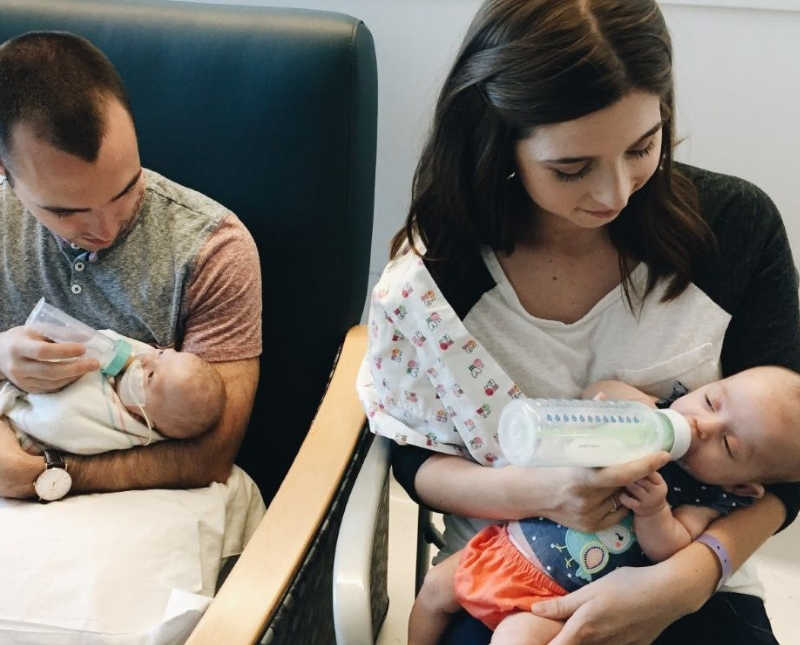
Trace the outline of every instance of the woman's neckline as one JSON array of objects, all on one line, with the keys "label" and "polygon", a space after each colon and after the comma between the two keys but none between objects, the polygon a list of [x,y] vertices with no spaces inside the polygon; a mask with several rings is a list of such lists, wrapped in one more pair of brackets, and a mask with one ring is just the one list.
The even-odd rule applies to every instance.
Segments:
[{"label": "woman's neckline", "polygon": [[[572,322],[564,322],[560,320],[545,318],[533,315],[523,306],[517,293],[501,265],[494,250],[490,247],[484,246],[481,251],[484,262],[489,272],[502,296],[515,311],[525,318],[541,327],[562,328],[580,327],[599,315],[610,306],[624,299],[624,293],[620,282],[604,295],[584,314]],[[647,276],[646,264],[640,261],[631,272],[631,277],[635,290],[644,290]]]}]

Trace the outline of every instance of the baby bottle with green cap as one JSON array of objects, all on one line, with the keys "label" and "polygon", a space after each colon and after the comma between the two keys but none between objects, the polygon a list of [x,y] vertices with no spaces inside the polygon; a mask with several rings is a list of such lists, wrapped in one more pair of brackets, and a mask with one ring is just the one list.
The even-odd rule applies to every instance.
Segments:
[{"label": "baby bottle with green cap", "polygon": [[101,333],[46,302],[42,297],[37,303],[26,320],[25,326],[56,342],[71,342],[83,344],[86,348],[85,356],[98,360],[102,372],[109,376],[115,376],[124,367],[131,355],[132,349],[131,344],[122,339],[115,340]]},{"label": "baby bottle with green cap", "polygon": [[503,453],[511,464],[526,466],[573,466],[598,467],[627,462],[658,451],[669,451],[673,460],[680,459],[687,451],[691,442],[691,429],[685,417],[670,409],[657,410],[637,401],[593,400],[515,399],[505,406],[499,421],[498,438]]}]

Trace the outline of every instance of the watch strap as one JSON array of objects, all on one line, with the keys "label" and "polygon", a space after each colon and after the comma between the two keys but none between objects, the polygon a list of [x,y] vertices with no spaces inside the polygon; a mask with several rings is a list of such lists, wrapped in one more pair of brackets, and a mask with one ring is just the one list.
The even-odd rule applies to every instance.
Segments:
[{"label": "watch strap", "polygon": [[51,448],[43,448],[42,452],[45,460],[46,469],[53,468],[61,468],[66,470],[66,464],[61,452]]},{"label": "watch strap", "polygon": [[72,479],[67,470],[66,462],[61,452],[52,448],[42,449],[45,466],[34,482],[34,490],[40,502],[45,503],[63,498],[72,488]]}]

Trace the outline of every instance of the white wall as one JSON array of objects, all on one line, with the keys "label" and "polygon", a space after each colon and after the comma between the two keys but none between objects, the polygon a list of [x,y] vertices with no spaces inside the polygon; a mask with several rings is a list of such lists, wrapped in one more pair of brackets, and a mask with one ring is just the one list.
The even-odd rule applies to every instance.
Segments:
[{"label": "white wall", "polygon": [[[661,3],[674,40],[679,134],[687,139],[678,152],[678,159],[715,170],[735,174],[755,182],[769,193],[782,211],[796,257],[800,257],[800,83],[800,0],[675,0]],[[411,177],[430,119],[437,92],[471,18],[481,0],[215,0],[223,3],[280,6],[297,6],[348,13],[364,20],[375,38],[379,83],[379,108],[375,224],[372,249],[371,284],[375,281],[387,259],[388,240],[404,221],[409,202]]]},{"label": "white wall", "polygon": [[678,158],[700,166],[745,177],[762,187],[776,202],[784,217],[796,259],[800,259],[800,195],[798,177],[800,170],[800,124],[798,120],[800,95],[800,1],[790,0],[797,7],[792,11],[772,11],[744,9],[665,6],[664,11],[673,36],[679,135],[688,138],[679,149]]}]

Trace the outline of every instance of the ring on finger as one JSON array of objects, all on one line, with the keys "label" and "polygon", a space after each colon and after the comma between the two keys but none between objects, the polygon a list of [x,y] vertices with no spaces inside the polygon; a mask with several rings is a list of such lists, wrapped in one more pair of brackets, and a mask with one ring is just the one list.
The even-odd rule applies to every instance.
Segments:
[{"label": "ring on finger", "polygon": [[619,502],[616,494],[615,494],[611,496],[612,508],[610,512],[612,513],[617,511],[619,507]]}]

